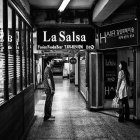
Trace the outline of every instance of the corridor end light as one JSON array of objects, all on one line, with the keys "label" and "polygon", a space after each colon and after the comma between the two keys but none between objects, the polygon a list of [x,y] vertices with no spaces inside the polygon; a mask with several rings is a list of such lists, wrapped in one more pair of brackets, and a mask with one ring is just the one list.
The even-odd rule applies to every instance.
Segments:
[{"label": "corridor end light", "polygon": [[59,12],[63,12],[67,5],[69,4],[70,0],[63,0],[63,1],[60,6],[58,10]]}]

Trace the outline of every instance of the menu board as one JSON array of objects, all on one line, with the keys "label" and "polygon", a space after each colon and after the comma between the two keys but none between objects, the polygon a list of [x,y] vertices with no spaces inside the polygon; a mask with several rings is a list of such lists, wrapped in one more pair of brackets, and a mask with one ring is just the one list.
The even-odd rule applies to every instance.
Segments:
[{"label": "menu board", "polygon": [[105,99],[113,99],[116,93],[117,79],[117,55],[115,54],[108,54],[104,56],[104,85],[105,95]]}]

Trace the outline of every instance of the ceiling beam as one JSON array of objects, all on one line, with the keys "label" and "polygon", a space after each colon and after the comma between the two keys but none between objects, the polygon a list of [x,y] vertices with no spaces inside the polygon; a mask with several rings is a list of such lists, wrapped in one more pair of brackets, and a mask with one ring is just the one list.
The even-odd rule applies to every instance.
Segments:
[{"label": "ceiling beam", "polygon": [[95,6],[94,11],[93,9],[92,21],[95,22],[102,22],[106,19],[117,9],[123,4],[125,0],[99,0]]}]

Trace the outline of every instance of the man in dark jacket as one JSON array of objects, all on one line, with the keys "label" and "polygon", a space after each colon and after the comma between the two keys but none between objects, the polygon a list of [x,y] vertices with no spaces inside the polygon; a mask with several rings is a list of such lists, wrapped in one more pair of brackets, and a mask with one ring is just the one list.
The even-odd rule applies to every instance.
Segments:
[{"label": "man in dark jacket", "polygon": [[55,91],[55,85],[53,77],[52,67],[54,63],[54,60],[52,56],[49,56],[47,59],[47,65],[44,72],[44,86],[46,97],[44,112],[44,121],[45,121],[51,118],[55,118],[55,117],[51,115],[52,109],[52,104],[53,98]]}]

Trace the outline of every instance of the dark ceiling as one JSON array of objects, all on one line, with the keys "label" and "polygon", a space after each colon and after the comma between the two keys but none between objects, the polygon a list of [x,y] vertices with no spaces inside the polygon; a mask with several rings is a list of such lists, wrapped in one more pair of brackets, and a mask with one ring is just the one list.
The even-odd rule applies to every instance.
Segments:
[{"label": "dark ceiling", "polygon": [[[80,23],[84,23],[86,21],[81,21],[87,19],[90,21],[88,22],[93,22],[96,24],[96,22],[104,23],[106,20],[112,20],[115,16],[119,16],[119,14],[121,14],[130,7],[139,5],[140,2],[137,2],[140,0],[71,0],[71,4],[61,13],[58,12],[58,9],[62,0],[29,0],[31,7],[31,14],[32,20],[35,26],[43,26],[49,23],[50,21],[50,23],[54,22],[55,23],[59,22],[60,18],[62,21],[60,22],[68,23],[66,22],[70,23],[74,22],[75,19],[80,19]],[[95,22],[94,22],[93,17],[93,13],[96,12],[98,13],[98,9],[100,9],[101,6],[102,8],[102,3],[106,1],[109,2],[110,2],[105,8],[101,10],[95,19]],[[58,51],[55,53],[60,54],[67,55],[72,54],[71,51],[61,51],[61,49],[59,53]],[[55,51],[51,52],[54,53],[54,52]],[[49,53],[47,52],[46,52],[47,54]]]},{"label": "dark ceiling", "polygon": [[[63,0],[29,0],[31,7],[31,14],[33,22],[33,23],[38,24],[43,24],[49,21],[55,20],[56,23],[59,22],[60,17],[63,20],[60,22],[68,22],[72,23],[74,20],[79,18],[81,23],[86,22],[81,20],[89,19],[89,22],[102,22],[112,15],[115,14],[119,13],[119,11],[126,9],[131,6],[135,5],[136,6],[138,2],[137,0],[115,0],[117,1],[111,0],[71,0],[71,1],[68,7],[62,13],[58,12],[58,9],[62,1]],[[95,19],[94,21],[93,17],[93,13],[98,12],[97,10],[103,5],[101,4],[105,1],[108,1],[109,4],[99,13]],[[36,17],[39,16],[40,20]],[[109,1],[112,1],[110,5]],[[96,8],[98,5],[98,9]],[[96,11],[94,10],[97,9]],[[43,16],[44,14],[44,18]]]}]

